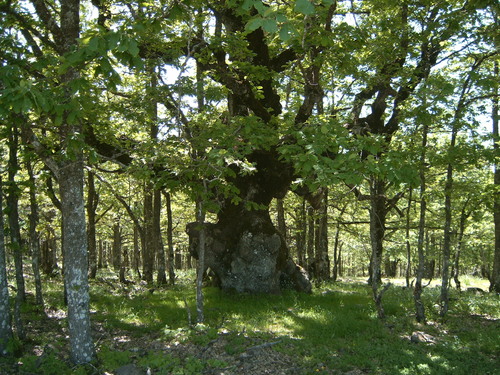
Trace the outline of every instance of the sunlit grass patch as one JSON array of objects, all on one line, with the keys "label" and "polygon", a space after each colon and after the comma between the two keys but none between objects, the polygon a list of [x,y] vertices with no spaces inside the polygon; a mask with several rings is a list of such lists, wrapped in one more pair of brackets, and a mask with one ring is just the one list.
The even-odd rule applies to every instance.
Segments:
[{"label": "sunlit grass patch", "polygon": [[[204,288],[205,304],[205,321],[203,325],[196,325],[195,291],[192,274],[186,279],[179,280],[176,286],[159,287],[136,281],[130,284],[120,284],[116,275],[112,271],[104,272],[90,282],[92,323],[98,335],[97,346],[101,373],[131,362],[142,368],[160,374],[190,373],[194,374],[225,366],[222,359],[211,361],[190,356],[175,357],[165,348],[185,345],[202,351],[217,341],[226,358],[236,358],[252,346],[264,342],[273,342],[272,350],[295,360],[303,366],[305,374],[328,374],[355,371],[373,374],[491,374],[498,368],[500,303],[498,295],[450,290],[450,312],[444,319],[439,316],[439,286],[424,289],[423,298],[430,324],[424,325],[415,323],[412,290],[395,283],[384,295],[383,304],[387,317],[384,321],[377,319],[370,288],[364,280],[319,284],[310,295],[287,290],[280,295],[257,295],[226,292],[210,287]],[[42,319],[49,319],[55,326],[59,326],[58,337],[51,340],[56,358],[67,358],[66,340],[64,336],[66,325],[63,291],[59,280],[47,278],[44,282],[45,302],[44,309],[27,305],[23,307],[22,314],[34,324],[45,324]],[[435,344],[413,343],[408,340],[413,331],[422,331],[436,337]],[[26,369],[36,359],[26,356]],[[40,343],[48,341],[47,337],[36,337]],[[148,344],[148,350],[142,351],[142,343]],[[470,279],[471,285],[477,285],[477,281]],[[44,310],[49,316],[40,317]]]},{"label": "sunlit grass patch", "polygon": [[[383,303],[387,316],[385,322],[377,319],[369,286],[364,282],[323,283],[309,295],[290,291],[277,295],[255,295],[224,292],[212,287],[204,288],[206,325],[190,328],[189,323],[194,324],[196,317],[194,286],[192,282],[184,281],[175,287],[152,289],[139,284],[121,288],[119,292],[106,293],[106,283],[92,285],[92,303],[96,319],[105,323],[108,329],[123,329],[133,335],[156,335],[158,340],[192,343],[202,347],[223,334],[227,342],[224,349],[228,355],[235,356],[245,350],[248,339],[252,337],[270,341],[279,340],[273,349],[297,359],[312,374],[357,370],[375,374],[457,374],[490,373],[496,368],[495,355],[498,351],[498,324],[492,321],[475,320],[474,315],[498,317],[498,296],[479,296],[473,293],[450,291],[451,301],[449,315],[444,322],[438,315],[439,286],[424,289],[423,297],[429,319],[438,323],[428,326],[416,325],[414,318],[414,304],[412,291],[395,284],[385,293]],[[175,371],[187,364],[194,372],[198,368],[209,368],[211,364],[188,360],[181,363],[177,359],[152,356],[148,360],[152,369],[163,367]],[[415,330],[423,330],[437,337],[437,343],[432,345],[411,343],[407,338]]]}]

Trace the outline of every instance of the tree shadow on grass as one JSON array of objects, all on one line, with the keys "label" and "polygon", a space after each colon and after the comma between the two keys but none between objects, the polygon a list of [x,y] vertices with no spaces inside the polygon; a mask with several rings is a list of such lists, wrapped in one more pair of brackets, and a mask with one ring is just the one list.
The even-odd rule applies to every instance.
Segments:
[{"label": "tree shadow on grass", "polygon": [[[280,339],[281,343],[272,348],[294,357],[313,373],[335,373],[354,370],[374,374],[494,374],[499,367],[498,358],[498,347],[493,338],[499,329],[498,324],[489,322],[487,333],[480,331],[485,327],[483,322],[468,319],[468,328],[462,332],[458,331],[452,334],[444,329],[436,330],[428,326],[417,326],[413,320],[411,291],[396,287],[387,293],[384,304],[388,318],[384,323],[377,319],[368,286],[337,283],[316,290],[311,296],[289,291],[279,295],[256,295],[227,293],[214,288],[204,288],[206,325],[214,328],[272,340]],[[192,322],[195,318],[194,288],[186,287],[153,291],[142,290],[126,295],[93,295],[94,322],[103,325],[104,330],[121,330],[136,339],[142,336],[166,343],[171,337],[166,333],[188,327],[190,313]],[[413,330],[430,330],[436,337],[436,343],[413,343],[408,339]],[[467,315],[450,316],[450,327]]]},{"label": "tree shadow on grass", "polygon": [[[499,324],[492,324],[488,333],[481,332],[481,324],[473,324],[466,331],[452,335],[443,328],[438,332],[431,327],[419,326],[413,322],[411,291],[397,287],[393,292],[388,294],[385,305],[388,318],[384,323],[377,319],[368,287],[358,285],[353,288],[332,285],[329,291],[317,291],[311,295],[288,292],[278,296],[233,295],[215,291],[208,299],[208,305],[216,306],[226,314],[227,326],[252,332],[267,332],[283,337],[284,343],[280,349],[302,359],[314,373],[331,373],[337,370],[359,369],[366,373],[395,374],[493,374],[499,367],[498,347],[492,341],[498,333]],[[414,343],[409,340],[413,330],[428,330],[437,335],[436,343]],[[465,319],[461,316],[452,319]]]}]

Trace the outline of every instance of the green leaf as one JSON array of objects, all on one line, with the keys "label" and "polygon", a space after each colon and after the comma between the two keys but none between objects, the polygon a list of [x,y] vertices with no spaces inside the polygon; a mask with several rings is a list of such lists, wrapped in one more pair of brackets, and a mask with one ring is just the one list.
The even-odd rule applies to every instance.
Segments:
[{"label": "green leaf", "polygon": [[97,51],[99,46],[99,41],[98,37],[92,37],[89,42],[88,45],[89,50],[93,52]]},{"label": "green leaf", "polygon": [[263,18],[259,17],[258,17],[250,20],[246,25],[245,29],[249,32],[255,31],[257,29],[263,26],[264,20]]},{"label": "green leaf", "polygon": [[76,119],[77,119],[79,115],[79,111],[75,110],[74,110],[70,112],[67,117],[67,120],[66,120],[68,124],[72,124],[76,123]]},{"label": "green leaf", "polygon": [[138,56],[139,52],[138,44],[137,41],[133,40],[131,40],[129,44],[128,50],[131,55],[135,57]]},{"label": "green leaf", "polygon": [[246,11],[250,10],[254,5],[254,3],[257,1],[253,0],[245,0],[242,5],[241,8]]},{"label": "green leaf", "polygon": [[295,4],[294,10],[305,15],[310,15],[314,13],[315,12],[315,8],[311,1],[307,0],[297,0]]},{"label": "green leaf", "polygon": [[266,32],[271,33],[276,33],[278,29],[277,23],[275,19],[264,19],[263,26],[263,28]]},{"label": "green leaf", "polygon": [[259,14],[264,15],[267,9],[267,7],[261,2],[263,1],[255,1],[254,4],[255,9],[257,10]]},{"label": "green leaf", "polygon": [[108,48],[110,49],[114,49],[118,44],[120,40],[120,35],[116,32],[110,32],[108,35]]}]

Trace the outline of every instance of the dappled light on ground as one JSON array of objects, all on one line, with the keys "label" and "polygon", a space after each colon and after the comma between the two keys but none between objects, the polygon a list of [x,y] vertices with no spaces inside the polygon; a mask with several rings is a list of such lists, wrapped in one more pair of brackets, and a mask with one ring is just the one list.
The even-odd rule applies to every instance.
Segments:
[{"label": "dappled light on ground", "polygon": [[[191,321],[196,314],[193,284],[189,281],[174,287],[154,288],[139,283],[121,286],[112,278],[95,282],[91,285],[93,336],[97,346],[99,362],[81,374],[114,374],[124,366],[133,366],[144,375],[148,369],[154,374],[427,374],[493,374],[498,365],[500,318],[500,299],[497,295],[451,291],[453,303],[448,317],[440,320],[435,304],[439,293],[438,288],[427,288],[423,295],[430,322],[426,325],[414,323],[412,291],[395,284],[387,291],[384,301],[387,318],[384,322],[377,319],[368,285],[354,281],[321,284],[309,295],[290,291],[279,295],[258,295],[227,293],[211,287],[205,288],[205,324],[198,325]],[[30,331],[35,333],[25,355],[14,365],[1,367],[2,373],[41,373],[56,360],[61,361],[58,374],[70,374],[75,370],[66,361],[68,357],[65,316],[61,291],[47,294],[47,306],[43,314],[35,308],[24,313],[31,318]]]}]

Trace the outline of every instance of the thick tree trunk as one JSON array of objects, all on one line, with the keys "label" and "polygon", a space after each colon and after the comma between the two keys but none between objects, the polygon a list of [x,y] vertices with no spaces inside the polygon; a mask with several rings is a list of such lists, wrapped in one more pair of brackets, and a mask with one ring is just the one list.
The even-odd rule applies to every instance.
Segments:
[{"label": "thick tree trunk", "polygon": [[63,243],[64,263],[64,277],[67,294],[69,335],[72,361],[77,364],[90,362],[95,356],[91,335],[89,299],[87,244],[86,222],[84,205],[83,186],[84,175],[83,171],[82,152],[76,161],[67,161],[61,165],[59,180],[62,207],[64,239]]},{"label": "thick tree trunk", "polygon": [[30,211],[29,220],[30,246],[32,266],[35,282],[35,294],[36,304],[43,305],[43,300],[42,285],[40,271],[40,260],[41,256],[40,251],[40,236],[37,228],[39,221],[38,204],[36,198],[36,182],[33,171],[32,166],[30,161],[27,161],[27,167],[30,183],[29,189]]},{"label": "thick tree trunk", "polygon": [[3,194],[2,178],[0,174],[0,357],[8,354],[7,348],[13,337],[11,322],[11,318],[9,298],[8,283],[6,268],[6,255],[4,231],[3,206],[2,200]]},{"label": "thick tree trunk", "polygon": [[[310,293],[311,285],[304,271],[294,263],[289,254],[288,249],[278,230],[273,225],[268,209],[246,209],[246,202],[253,202],[268,208],[273,198],[283,197],[289,185],[289,170],[279,163],[275,154],[271,151],[257,153],[253,156],[257,166],[257,172],[249,176],[240,176],[234,182],[243,200],[241,204],[236,205],[230,200],[225,200],[218,214],[218,222],[214,224],[205,224],[206,245],[205,254],[205,265],[214,272],[222,289],[232,289],[240,292],[263,293],[277,293],[286,285]],[[197,222],[186,226],[190,239],[190,252],[197,257],[198,237]]]}]

